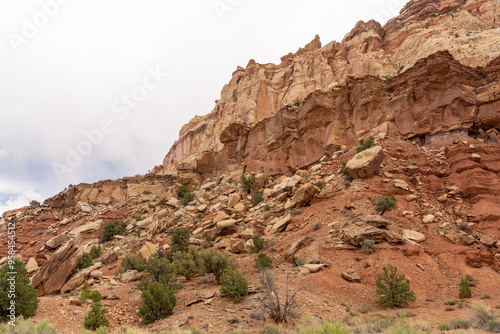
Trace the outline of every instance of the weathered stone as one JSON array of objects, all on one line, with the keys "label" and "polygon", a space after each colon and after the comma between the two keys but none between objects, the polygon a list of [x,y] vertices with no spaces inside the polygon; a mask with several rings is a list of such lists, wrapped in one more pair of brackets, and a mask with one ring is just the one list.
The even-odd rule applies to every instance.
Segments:
[{"label": "weathered stone", "polygon": [[68,241],[69,240],[69,236],[65,233],[61,234],[60,234],[48,240],[45,244],[46,247],[50,249],[54,249],[57,248]]},{"label": "weathered stone", "polygon": [[426,239],[424,234],[411,230],[403,230],[403,237],[409,240],[417,242],[421,242],[425,240]]},{"label": "weathered stone", "polygon": [[480,238],[480,242],[485,245],[487,246],[491,246],[495,244],[496,242],[496,240],[489,236],[483,234]]},{"label": "weathered stone", "polygon": [[94,270],[90,273],[90,277],[94,279],[101,279],[103,275],[103,272],[100,270]]},{"label": "weathered stone", "polygon": [[78,298],[73,297],[69,299],[69,304],[71,305],[80,306],[81,304],[81,303],[79,299],[80,298]]},{"label": "weathered stone", "polygon": [[355,155],[352,159],[347,162],[346,167],[346,173],[352,178],[361,178],[365,179],[371,177],[379,168],[383,160],[384,156],[383,150],[381,146],[376,146],[369,149],[363,151]]},{"label": "weathered stone", "polygon": [[434,222],[434,221],[436,217],[434,215],[430,214],[427,215],[423,217],[423,222],[426,223],[430,223]]},{"label": "weathered stone", "polygon": [[129,270],[124,273],[123,273],[118,276],[118,280],[123,283],[127,283],[136,281],[140,280],[143,276],[144,274],[145,273],[139,272],[136,270]]},{"label": "weathered stone", "polygon": [[276,218],[271,221],[269,225],[272,226],[268,233],[266,234],[273,234],[284,231],[289,223],[291,222],[292,218],[290,214],[289,214],[284,217],[280,218]]},{"label": "weathered stone", "polygon": [[73,229],[69,232],[69,235],[75,237],[80,234],[80,238],[84,239],[86,236],[91,235],[95,232],[100,229],[104,222],[102,220],[98,220],[96,221],[87,223]]},{"label": "weathered stone", "polygon": [[317,264],[321,263],[320,250],[320,244],[317,242],[313,242],[312,244],[297,251],[293,256],[293,257],[295,264],[298,259],[302,259],[303,260],[305,264]]},{"label": "weathered stone", "polygon": [[383,228],[387,226],[390,222],[389,220],[384,217],[380,215],[371,214],[368,214],[364,215],[358,216],[352,221],[355,222],[361,221],[368,224],[379,228]]},{"label": "weathered stone", "polygon": [[232,208],[241,201],[239,200],[241,199],[239,194],[231,194],[229,197],[227,205],[228,208]]},{"label": "weathered stone", "polygon": [[417,195],[411,194],[412,195],[407,195],[406,197],[406,201],[411,202],[416,200],[417,198],[418,200],[418,196]]},{"label": "weathered stone", "polygon": [[301,186],[296,192],[292,198],[290,202],[290,208],[296,207],[300,207],[305,206],[310,203],[317,191],[316,187],[309,183],[306,184]]},{"label": "weathered stone", "polygon": [[239,203],[235,205],[233,209],[234,209],[234,212],[239,213],[241,213],[245,211],[245,205],[243,203]]},{"label": "weathered stone", "polygon": [[245,241],[243,240],[237,240],[231,247],[230,252],[236,254],[238,254],[246,252],[247,249],[246,248]]},{"label": "weathered stone", "polygon": [[405,181],[397,179],[394,179],[393,182],[394,186],[398,188],[400,188],[407,191],[410,191],[411,189],[407,183]]},{"label": "weathered stone", "polygon": [[65,283],[71,273],[82,257],[83,251],[80,246],[80,241],[76,238],[68,241],[53,254],[48,261],[41,266],[39,271],[35,275],[32,280],[33,287],[37,288],[39,295],[50,295],[58,292]]},{"label": "weathered stone", "polygon": [[213,221],[215,224],[221,221],[226,220],[230,218],[229,214],[228,216],[224,211],[219,211],[214,218]]},{"label": "weathered stone", "polygon": [[147,241],[144,244],[141,248],[138,253],[138,256],[143,259],[147,259],[152,255],[156,253],[158,249],[158,245],[152,244],[152,243]]},{"label": "weathered stone", "polygon": [[217,222],[216,225],[217,228],[223,229],[234,226],[236,224],[236,220],[232,219],[227,219],[229,220],[225,220]]},{"label": "weathered stone", "polygon": [[293,243],[287,250],[285,254],[286,258],[287,258],[295,262],[295,260],[294,255],[301,249],[311,244],[314,240],[311,236],[303,236]]},{"label": "weathered stone", "polygon": [[113,263],[118,260],[118,255],[114,252],[113,252],[107,256],[105,260],[106,265],[112,264]]},{"label": "weathered stone", "polygon": [[240,234],[243,239],[247,240],[252,239],[253,235],[254,237],[254,233],[253,229],[249,228],[247,228]]},{"label": "weathered stone", "polygon": [[65,292],[72,291],[84,283],[85,280],[90,276],[91,272],[92,272],[102,267],[104,265],[100,262],[97,262],[97,263],[85,269],[83,269],[78,272],[69,279],[64,286],[61,287],[61,292]]},{"label": "weathered stone", "polygon": [[38,263],[37,263],[35,259],[31,257],[28,261],[25,267],[29,275],[30,274],[34,272],[39,269]]},{"label": "weathered stone", "polygon": [[371,239],[377,242],[381,242],[383,239],[392,244],[397,244],[401,243],[405,240],[395,232],[391,231],[388,231],[372,226],[360,221],[361,222],[352,223],[343,228],[340,232],[340,237],[343,241],[351,244],[352,245],[360,247],[362,243],[365,239]]},{"label": "weathered stone", "polygon": [[326,266],[324,265],[326,264],[305,264],[304,267],[305,268],[311,273],[315,273],[319,271]]},{"label": "weathered stone", "polygon": [[347,269],[347,270],[341,273],[341,277],[346,280],[350,282],[361,282],[361,276],[357,273],[355,269]]}]

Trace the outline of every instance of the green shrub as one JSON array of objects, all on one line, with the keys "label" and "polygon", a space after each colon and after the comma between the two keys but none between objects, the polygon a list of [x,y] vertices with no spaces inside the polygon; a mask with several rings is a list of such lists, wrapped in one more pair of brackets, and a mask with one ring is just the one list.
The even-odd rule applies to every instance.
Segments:
[{"label": "green shrub", "polygon": [[136,220],[136,221],[140,221],[144,219],[140,216],[142,215],[136,214],[134,214],[130,217],[132,218]]},{"label": "green shrub", "polygon": [[189,252],[179,252],[174,255],[174,259],[173,264],[175,268],[177,275],[183,276],[188,281],[198,273],[199,266],[198,264],[199,258],[199,254],[194,248],[190,248]]},{"label": "green shrub", "polygon": [[374,207],[376,212],[382,215],[386,212],[394,209],[397,208],[396,202],[396,198],[392,195],[388,196],[384,193],[378,200],[372,199],[372,204]]},{"label": "green shrub", "polygon": [[122,221],[113,221],[115,222],[110,222],[106,224],[105,223],[103,234],[103,241],[108,241],[112,239],[115,235],[125,235],[126,233],[126,224]]},{"label": "green shrub", "polygon": [[459,289],[459,298],[463,299],[467,298],[471,298],[471,292],[468,281],[464,278],[462,278],[460,282]]},{"label": "green shrub", "polygon": [[314,182],[311,184],[321,189],[324,189],[325,185],[326,184],[322,181],[318,181]]},{"label": "green shrub", "polygon": [[95,244],[91,249],[89,253],[93,260],[94,259],[95,259],[102,255],[102,252],[101,245],[96,246]]},{"label": "green shrub", "polygon": [[371,306],[366,304],[361,305],[358,309],[358,311],[362,314],[366,314],[371,312],[372,310]]},{"label": "green shrub", "polygon": [[190,239],[191,231],[188,229],[177,228],[173,230],[172,235],[171,242],[170,244],[172,253],[175,253],[179,251],[184,252],[186,252],[189,248],[190,244],[189,239]]},{"label": "green shrub", "polygon": [[135,270],[142,271],[146,270],[146,260],[142,259],[136,255],[134,254],[129,254],[124,258],[122,259],[120,272],[125,272],[129,270]]},{"label": "green shrub", "polygon": [[346,176],[347,174],[346,170],[346,166],[347,162],[342,162],[340,165],[340,174]]},{"label": "green shrub", "polygon": [[154,282],[145,288],[142,293],[142,304],[139,309],[138,315],[142,318],[144,323],[148,324],[158,320],[166,318],[169,315],[173,314],[173,310],[176,305],[176,297],[174,291],[157,282]]},{"label": "green shrub", "polygon": [[460,319],[452,319],[450,322],[450,327],[452,330],[461,329],[468,329],[471,327],[471,323],[469,321]]},{"label": "green shrub", "polygon": [[29,204],[31,208],[41,207],[39,206],[41,206],[40,202],[39,202],[35,200],[31,200]]},{"label": "green shrub", "polygon": [[362,249],[363,253],[368,254],[370,254],[374,252],[375,250],[375,244],[374,240],[370,239],[364,239],[362,243]]},{"label": "green shrub", "polygon": [[370,140],[367,140],[366,142],[362,140],[360,140],[360,146],[356,148],[356,152],[359,153],[370,148],[374,146],[375,143],[374,142],[371,138]]},{"label": "green shrub", "polygon": [[259,253],[255,259],[255,265],[254,267],[258,269],[266,268],[270,267],[272,263],[272,259],[264,253]]},{"label": "green shrub", "polygon": [[176,275],[176,269],[174,265],[165,258],[159,258],[157,254],[154,254],[147,260],[146,265],[146,270],[148,273],[148,275],[144,276],[138,287],[142,290],[154,282],[157,282],[170,289],[175,290],[181,287],[177,284]]},{"label": "green shrub", "polygon": [[470,288],[471,287],[475,287],[476,285],[476,283],[474,277],[470,275],[466,275],[465,277],[468,282]]},{"label": "green shrub", "polygon": [[253,253],[257,253],[264,249],[264,239],[261,237],[257,235],[256,235],[252,237],[252,241],[251,252]]},{"label": "green shrub", "polygon": [[256,180],[256,176],[253,174],[252,174],[247,178],[243,173],[241,177],[240,180],[240,184],[242,189],[245,194],[250,194],[251,192],[254,188]]},{"label": "green shrub", "polygon": [[415,293],[410,288],[410,283],[404,274],[399,274],[396,267],[389,265],[387,267],[383,267],[383,273],[379,274],[376,281],[376,286],[379,288],[375,291],[378,297],[378,303],[391,307],[405,307],[411,302],[415,301],[416,299]]},{"label": "green shrub", "polygon": [[93,260],[92,256],[88,253],[84,252],[82,256],[82,257],[77,265],[77,268],[80,269],[84,269],[89,267],[93,264]]},{"label": "green shrub", "polygon": [[242,301],[244,297],[248,294],[248,284],[246,280],[240,272],[234,269],[225,269],[220,278],[220,282],[222,286],[220,290],[223,295],[231,298],[234,302],[238,302]]},{"label": "green shrub", "polygon": [[80,297],[80,302],[83,304],[90,298],[91,292],[89,288],[89,283],[86,281],[84,281],[81,294]]},{"label": "green shrub", "polygon": [[263,192],[263,190],[261,190],[255,189],[252,194],[252,197],[251,202],[253,206],[255,206],[264,201]]},{"label": "green shrub", "polygon": [[176,190],[177,196],[178,194],[179,203],[183,206],[185,206],[195,199],[195,196],[186,186],[182,185],[181,187]]},{"label": "green shrub", "polygon": [[218,284],[220,283],[220,279],[223,272],[227,269],[235,269],[235,264],[230,261],[228,254],[222,254],[213,249],[211,250],[203,250],[200,254],[200,262],[202,266],[205,273],[213,273]]},{"label": "green shrub", "polygon": [[99,291],[95,290],[93,290],[90,295],[90,300],[91,298],[93,302],[100,302],[103,298]]},{"label": "green shrub", "polygon": [[101,303],[97,302],[93,302],[87,316],[84,319],[84,324],[85,328],[94,331],[101,327],[109,326],[109,322],[106,316],[108,310],[104,308]]},{"label": "green shrub", "polygon": [[452,300],[446,300],[444,303],[444,305],[451,306],[456,305],[458,302],[458,300],[454,299]]},{"label": "green shrub", "polygon": [[[39,302],[37,290],[31,286],[29,278],[24,276],[27,272],[27,271],[22,261],[16,259],[10,260],[0,268],[0,318],[8,318],[12,311],[17,318],[21,315],[26,319],[35,315]],[[11,308],[11,300],[15,300],[15,310],[8,310]],[[15,296],[12,296],[12,290],[15,290]],[[9,274],[9,272],[16,273],[14,274]]]}]

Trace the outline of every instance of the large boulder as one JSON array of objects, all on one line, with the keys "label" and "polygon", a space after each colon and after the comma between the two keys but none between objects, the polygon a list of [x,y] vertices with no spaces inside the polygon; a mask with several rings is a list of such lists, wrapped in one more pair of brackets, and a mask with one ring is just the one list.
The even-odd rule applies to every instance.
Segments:
[{"label": "large boulder", "polygon": [[57,248],[69,240],[69,236],[65,233],[61,234],[60,234],[48,240],[45,244],[46,247],[50,249],[55,249]]},{"label": "large boulder", "polygon": [[316,187],[309,183],[307,183],[299,188],[291,199],[289,207],[291,208],[296,207],[301,207],[306,205],[310,203],[317,191]]},{"label": "large boulder", "polygon": [[265,234],[276,234],[276,233],[284,231],[289,223],[291,222],[291,218],[292,218],[290,214],[286,216],[281,218],[276,218],[271,221],[268,226],[269,227],[270,227],[267,233]]},{"label": "large boulder", "polygon": [[347,162],[346,167],[346,173],[352,178],[361,178],[365,179],[371,177],[379,168],[383,160],[384,156],[383,150],[381,146],[376,146],[369,149],[363,151],[355,155],[352,159]]},{"label": "large boulder", "polygon": [[71,277],[66,284],[64,284],[60,290],[62,293],[74,290],[82,284],[83,284],[85,280],[89,277],[91,272],[102,267],[104,265],[100,261],[95,264],[85,269],[81,270]]},{"label": "large boulder", "polygon": [[77,238],[73,238],[68,241],[54,253],[46,263],[42,265],[37,274],[33,277],[32,282],[33,287],[37,288],[39,295],[48,295],[57,293],[65,283],[72,271],[79,262],[83,254],[83,250],[80,246],[80,240]]},{"label": "large boulder", "polygon": [[146,260],[152,255],[156,253],[158,249],[158,245],[153,244],[150,242],[145,242],[145,243],[141,248],[139,251],[138,256],[143,259],[147,259]]},{"label": "large boulder", "polygon": [[343,241],[355,246],[361,246],[363,241],[366,239],[372,239],[377,243],[384,240],[391,244],[399,244],[404,242],[404,239],[399,235],[397,233],[385,230],[369,225],[362,221],[357,222],[349,224],[340,231],[340,236]]}]

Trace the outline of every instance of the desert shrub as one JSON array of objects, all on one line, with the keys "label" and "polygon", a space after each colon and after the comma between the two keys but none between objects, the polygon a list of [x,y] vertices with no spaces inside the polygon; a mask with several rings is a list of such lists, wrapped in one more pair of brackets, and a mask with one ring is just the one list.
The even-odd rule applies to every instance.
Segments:
[{"label": "desert shrub", "polygon": [[92,256],[88,253],[84,252],[82,256],[82,257],[77,265],[77,268],[80,269],[84,269],[89,267],[93,264],[93,260]]},{"label": "desert shrub", "polygon": [[261,190],[255,189],[252,194],[251,202],[253,206],[255,206],[264,201],[263,192],[263,190]]},{"label": "desert shrub", "polygon": [[80,301],[82,304],[84,303],[90,298],[91,292],[89,288],[89,283],[86,281],[84,281],[81,294],[80,297]]},{"label": "desert shrub", "polygon": [[177,228],[173,230],[172,235],[171,242],[170,244],[172,253],[174,253],[180,251],[184,252],[188,250],[189,248],[190,242],[189,242],[191,231],[188,229]]},{"label": "desert shrub", "polygon": [[444,303],[444,305],[451,306],[456,305],[458,302],[458,300],[454,299],[450,300],[446,300]]},{"label": "desert shrub", "polygon": [[316,231],[320,229],[321,228],[321,224],[319,223],[317,223],[313,225],[313,231]]},{"label": "desert shrub", "polygon": [[397,272],[397,268],[389,264],[387,267],[383,267],[384,272],[377,276],[376,285],[379,288],[375,291],[378,297],[378,303],[391,307],[405,307],[411,302],[415,301],[416,299],[415,293],[410,288],[410,283],[408,279],[406,279],[405,275]]},{"label": "desert shrub", "polygon": [[374,146],[375,143],[374,142],[372,139],[370,139],[366,141],[362,140],[360,140],[360,147],[359,145],[356,149],[356,152],[359,153],[370,148]]},{"label": "desert shrub", "polygon": [[347,162],[342,162],[340,165],[340,174],[345,176],[346,174],[347,176],[346,167]]},{"label": "desert shrub", "polygon": [[93,290],[90,294],[90,300],[91,298],[93,302],[100,302],[103,298],[99,291],[95,290]]},{"label": "desert shrub", "polygon": [[175,268],[177,275],[181,275],[188,281],[198,273],[199,267],[198,262],[199,258],[199,254],[194,248],[190,248],[189,252],[179,252],[174,255],[174,259],[173,264]]},{"label": "desert shrub", "polygon": [[205,273],[213,273],[218,284],[220,283],[220,279],[223,272],[227,269],[235,268],[235,264],[230,261],[228,254],[222,254],[213,249],[211,250],[204,250],[200,252],[200,263]]},{"label": "desert shrub", "polygon": [[305,260],[302,258],[298,258],[295,260],[295,264],[298,266],[303,266],[305,264]]},{"label": "desert shrub", "polygon": [[89,253],[93,260],[94,259],[95,259],[102,255],[102,249],[100,245],[96,246],[97,245],[93,245]]},{"label": "desert shrub", "polygon": [[250,194],[251,192],[254,188],[256,180],[256,176],[253,174],[252,174],[248,177],[247,178],[245,174],[242,174],[240,180],[240,184],[242,189],[245,194]]},{"label": "desert shrub", "polygon": [[261,237],[257,235],[256,235],[252,237],[252,241],[251,252],[254,253],[258,253],[262,250],[264,249],[264,239]]},{"label": "desert shrub", "polygon": [[140,221],[144,219],[140,216],[142,215],[136,214],[134,214],[130,217],[132,218],[136,220],[136,221]]},{"label": "desert shrub", "polygon": [[461,329],[467,329],[471,327],[471,323],[469,321],[461,319],[452,319],[450,322],[450,327],[452,330]]},{"label": "desert shrub", "polygon": [[136,255],[134,254],[129,254],[124,258],[122,259],[120,272],[125,272],[129,270],[135,270],[142,271],[146,270],[146,260],[142,259]]},{"label": "desert shrub", "polygon": [[254,267],[258,269],[266,268],[270,267],[272,263],[272,259],[264,253],[259,253],[255,259],[255,265]]},{"label": "desert shrub", "polygon": [[194,200],[195,196],[186,186],[182,185],[183,186],[179,187],[176,191],[179,201],[179,203],[183,206],[185,206],[189,204],[190,202]]},{"label": "desert shrub", "polygon": [[[16,259],[10,260],[0,268],[0,318],[8,318],[14,314],[18,318],[21,314],[25,319],[35,315],[39,302],[37,290],[31,286],[29,278],[24,276],[27,272],[27,271],[22,261]],[[15,300],[15,309],[11,310],[10,300]],[[11,298],[11,290],[15,290],[15,295],[14,299]],[[10,280],[12,277],[16,277],[14,281]],[[9,272],[16,273],[14,274],[9,274]]]},{"label": "desert shrub", "polygon": [[445,311],[452,311],[455,309],[453,307],[449,306],[445,308]]},{"label": "desert shrub", "polygon": [[220,278],[220,282],[222,286],[220,290],[222,295],[226,296],[230,298],[235,302],[241,302],[248,293],[248,284],[246,280],[242,274],[238,270],[232,269],[225,269]]},{"label": "desert shrub", "polygon": [[101,327],[109,326],[109,321],[106,316],[108,310],[104,308],[101,303],[97,302],[93,302],[89,311],[87,315],[84,319],[84,324],[85,328],[94,331]]},{"label": "desert shrub", "polygon": [[110,222],[106,224],[105,223],[103,234],[103,241],[108,241],[112,239],[115,235],[125,235],[126,233],[126,224],[122,221],[113,221],[115,222]]},{"label": "desert shrub", "polygon": [[324,189],[325,185],[326,184],[322,181],[318,181],[314,182],[311,184],[321,189]]},{"label": "desert shrub", "polygon": [[274,278],[268,271],[263,270],[260,278],[263,289],[263,291],[258,298],[260,304],[259,309],[261,309],[268,314],[271,319],[277,323],[287,323],[290,318],[297,318],[298,314],[297,301],[296,297],[300,289],[296,290],[294,293],[289,292],[289,275],[287,275],[287,281],[285,295],[281,297],[275,282]]},{"label": "desert shrub", "polygon": [[358,308],[358,311],[362,314],[366,314],[372,311],[372,307],[371,309],[370,305],[364,304],[362,305]]},{"label": "desert shrub", "polygon": [[468,223],[464,221],[460,221],[462,222],[458,223],[458,228],[463,231],[468,233],[469,231],[470,233],[470,229]]},{"label": "desert shrub", "polygon": [[[494,311],[493,311],[487,306],[481,303],[473,306],[474,314],[473,320],[473,324],[475,328],[480,328],[485,329],[489,331],[496,332],[494,331],[490,330],[498,324],[497,319],[499,315]],[[498,332],[500,332],[500,324],[498,327]]]},{"label": "desert shrub", "polygon": [[463,299],[467,298],[471,298],[471,292],[468,281],[464,278],[462,278],[460,282],[459,289],[459,298]]},{"label": "desert shrub", "polygon": [[370,239],[364,239],[362,243],[362,249],[363,253],[368,254],[370,254],[374,252],[375,250],[375,244],[374,240]]},{"label": "desert shrub", "polygon": [[468,281],[469,287],[475,287],[476,285],[476,283],[474,277],[470,275],[466,275],[465,278]]},{"label": "desert shrub", "polygon": [[176,297],[174,291],[157,282],[154,282],[145,288],[142,293],[142,304],[139,308],[138,315],[142,318],[144,323],[148,324],[158,320],[166,318],[169,315],[173,314],[173,310],[176,305]]},{"label": "desert shrub", "polygon": [[157,282],[170,289],[175,290],[179,289],[181,287],[177,284],[176,273],[176,269],[174,265],[165,258],[160,258],[157,254],[153,254],[155,255],[150,256],[146,263],[146,270],[148,274],[144,276],[140,283],[138,285],[139,289],[143,290],[152,283]]},{"label": "desert shrub", "polygon": [[372,204],[374,207],[376,212],[382,215],[386,212],[394,209],[397,208],[396,202],[396,198],[392,195],[388,196],[384,193],[378,200],[372,199]]},{"label": "desert shrub", "polygon": [[29,204],[31,208],[41,207],[39,206],[41,206],[40,202],[39,202],[35,200],[31,200]]},{"label": "desert shrub", "polygon": [[480,299],[485,300],[485,299],[489,299],[492,297],[488,294],[486,294],[482,296],[481,295]]}]

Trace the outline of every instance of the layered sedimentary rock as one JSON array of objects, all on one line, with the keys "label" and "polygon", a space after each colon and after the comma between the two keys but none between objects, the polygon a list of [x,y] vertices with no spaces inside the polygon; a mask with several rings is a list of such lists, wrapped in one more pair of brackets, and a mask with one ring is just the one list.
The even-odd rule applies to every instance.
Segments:
[{"label": "layered sedimentary rock", "polygon": [[[156,174],[181,174],[181,182],[199,184],[204,175],[218,174],[223,171],[254,167],[243,164],[245,153],[240,152],[246,144],[241,139],[247,132],[249,140],[257,132],[262,132],[262,121],[274,117],[274,122],[266,124],[266,132],[280,132],[292,141],[297,131],[305,130],[299,119],[294,117],[294,111],[307,96],[317,91],[328,92],[339,87],[347,97],[337,97],[343,101],[335,106],[341,110],[351,110],[352,94],[363,100],[362,95],[376,94],[385,83],[374,78],[389,79],[414,67],[419,61],[439,52],[446,51],[457,61],[452,64],[457,67],[484,67],[500,55],[499,11],[495,0],[458,0],[436,1],[410,1],[402,10],[399,16],[391,20],[383,27],[377,21],[361,22],[339,43],[334,41],[322,47],[318,36],[304,48],[283,57],[280,64],[259,64],[251,60],[245,69],[240,67],[234,72],[231,81],[223,88],[220,99],[211,113],[203,117],[197,116],[182,128],[178,138],[161,165],[152,170]],[[443,109],[454,117],[458,112],[460,120],[475,107],[464,105],[464,101],[474,102],[476,95],[478,104],[486,104],[477,120],[481,121],[485,117],[495,123],[497,107],[489,102],[499,93],[493,80],[489,80],[489,85],[480,87],[486,91],[471,92],[467,84],[470,78],[464,73],[463,86],[453,84],[453,88],[466,95],[459,101],[438,101]],[[378,106],[372,101],[370,110],[361,115],[361,124],[357,125],[353,136],[344,126],[345,120],[339,118],[333,126],[337,129],[335,136],[342,137],[341,128],[349,135],[342,140],[347,144],[354,145],[363,134],[363,128],[377,126],[381,118],[389,118],[394,113],[387,110],[386,102],[389,93],[381,95]],[[407,119],[401,118],[396,125],[402,126],[401,133],[406,138],[418,129],[407,124],[422,110],[412,111],[413,98],[419,99],[417,88],[415,97],[402,96],[406,99]],[[305,157],[290,165],[297,167],[317,158],[320,152],[296,146],[290,149]],[[217,163],[219,158],[217,153],[224,150],[232,152],[222,170]],[[442,68],[428,69],[418,67],[438,77],[442,71],[456,71],[442,64]],[[450,84],[443,83],[427,100],[433,100],[441,94],[439,90],[448,89]],[[415,84],[410,76],[397,77],[411,85]],[[419,123],[423,126],[435,117],[428,112],[427,118]],[[365,85],[351,86],[359,78],[365,78]],[[405,91],[405,82],[400,81],[393,86]],[[447,130],[438,126],[426,133]],[[454,119],[448,128],[463,127],[456,124]],[[272,147],[277,142],[267,141],[265,146]],[[287,105],[289,112],[277,115]],[[277,163],[283,160],[285,156],[277,155]],[[469,116],[468,124],[475,121],[474,116]],[[398,106],[403,107],[406,101],[400,100]],[[413,71],[415,78],[425,79]],[[269,137],[257,138],[265,142]],[[327,137],[324,141],[332,141],[333,137]],[[442,118],[448,115],[435,115]]]}]

